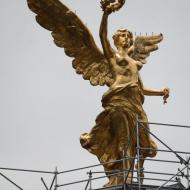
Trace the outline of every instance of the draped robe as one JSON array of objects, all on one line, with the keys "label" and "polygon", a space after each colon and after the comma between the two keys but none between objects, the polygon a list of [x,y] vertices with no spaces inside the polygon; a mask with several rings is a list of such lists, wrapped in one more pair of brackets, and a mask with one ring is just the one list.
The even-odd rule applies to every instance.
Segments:
[{"label": "draped robe", "polygon": [[[139,140],[141,148],[149,148],[156,149],[157,147],[153,140],[150,137],[149,133],[144,129],[143,129],[142,125],[149,130],[148,123],[147,125],[148,120],[145,112],[142,106],[144,100],[144,96],[142,92],[142,89],[138,86],[121,85],[114,88],[110,88],[103,96],[102,101],[102,105],[105,109],[97,116],[95,125],[89,133],[85,133],[81,135],[80,140],[82,147],[86,149],[91,153],[96,155],[101,163],[115,161],[123,158],[123,151],[125,151],[125,154],[130,157],[135,157],[136,153],[136,145],[137,139],[136,134],[137,118],[144,123],[140,123],[139,134]],[[106,174],[114,173],[114,171],[123,170],[123,162],[115,162],[113,163],[103,164],[104,168]],[[123,178],[118,176],[108,177],[109,181],[108,186],[115,185],[123,183]],[[145,150],[141,150],[140,153],[143,158],[149,157],[153,157],[156,155],[156,151]],[[125,161],[125,169],[133,169],[134,163],[132,159],[130,159]],[[130,172],[127,181],[129,181],[132,174]]]}]

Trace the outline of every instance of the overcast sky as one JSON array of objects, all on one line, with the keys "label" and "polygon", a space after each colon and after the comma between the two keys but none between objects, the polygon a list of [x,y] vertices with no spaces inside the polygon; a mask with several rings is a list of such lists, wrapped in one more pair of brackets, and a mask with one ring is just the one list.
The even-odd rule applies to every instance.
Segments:
[{"label": "overcast sky", "polygon": [[[99,163],[95,156],[82,149],[79,141],[80,134],[87,132],[93,127],[96,116],[102,111],[101,102],[102,94],[108,89],[104,87],[93,87],[79,75],[77,75],[72,67],[70,58],[65,55],[63,49],[56,47],[49,32],[39,26],[35,20],[35,16],[28,8],[25,0],[14,1],[10,0],[1,0],[0,13],[0,21],[1,25],[0,36],[0,108],[0,167],[22,168],[53,171],[56,165],[60,171]],[[152,54],[141,72],[142,78],[145,86],[159,89],[168,86],[172,92],[167,104],[163,105],[162,97],[147,97],[144,105],[149,121],[166,123],[190,125],[189,109],[190,103],[190,77],[189,73],[190,67],[189,38],[190,30],[190,0],[184,0],[127,0],[126,5],[118,12],[110,16],[109,23],[109,35],[110,39],[115,30],[121,27],[126,27],[134,33],[141,34],[163,33],[164,39],[160,45],[160,49]],[[100,45],[98,34],[99,26],[102,13],[99,0],[64,0],[63,2],[74,11],[76,10],[77,14],[90,29],[99,47]],[[150,126],[152,131],[170,146],[176,150],[189,151],[190,143],[189,130],[185,129],[166,127]],[[41,176],[50,184],[52,176],[47,175],[38,175],[19,172],[8,172],[0,171],[12,179],[25,190],[45,189],[40,180]],[[154,163],[147,163],[144,169],[149,170],[176,173],[179,166]],[[86,170],[79,173],[66,174],[59,177],[59,184],[86,178]],[[16,190],[14,186],[0,176],[0,190]],[[81,184],[59,189],[75,190],[84,188],[85,184]],[[157,158],[177,160],[174,156],[159,153]],[[101,186],[105,181],[93,182],[93,187]],[[94,168],[93,171],[99,171],[103,168]],[[159,148],[163,148],[160,144]]]}]

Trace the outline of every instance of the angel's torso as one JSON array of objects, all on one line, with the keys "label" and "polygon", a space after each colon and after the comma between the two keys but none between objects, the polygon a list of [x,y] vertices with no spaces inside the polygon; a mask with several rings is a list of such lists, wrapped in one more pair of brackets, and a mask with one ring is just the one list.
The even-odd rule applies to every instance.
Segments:
[{"label": "angel's torso", "polygon": [[116,87],[124,84],[131,87],[134,86],[138,86],[139,76],[139,71],[142,67],[142,63],[141,63],[138,61],[133,60],[131,57],[127,56],[123,57],[118,54],[116,54],[115,57],[110,60],[114,74],[114,82],[111,87]]}]

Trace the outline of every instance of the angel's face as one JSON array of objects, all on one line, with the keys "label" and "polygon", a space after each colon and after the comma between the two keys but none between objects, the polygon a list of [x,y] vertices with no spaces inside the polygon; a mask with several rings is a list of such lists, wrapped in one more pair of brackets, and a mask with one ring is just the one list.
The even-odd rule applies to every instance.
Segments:
[{"label": "angel's face", "polygon": [[126,30],[121,31],[121,30],[112,38],[114,38],[114,42],[117,48],[122,48],[126,49],[130,48],[133,42],[132,34],[130,32]]},{"label": "angel's face", "polygon": [[129,48],[131,45],[131,39],[129,37],[127,32],[123,33],[119,36],[118,40],[118,44],[117,45],[123,48]]}]

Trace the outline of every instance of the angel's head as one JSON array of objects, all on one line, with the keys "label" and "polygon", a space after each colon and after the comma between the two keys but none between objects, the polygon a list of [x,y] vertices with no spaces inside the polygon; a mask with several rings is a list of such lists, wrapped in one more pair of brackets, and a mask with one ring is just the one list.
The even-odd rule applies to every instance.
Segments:
[{"label": "angel's head", "polygon": [[120,30],[119,28],[113,36],[114,43],[118,50],[119,47],[126,48],[128,49],[129,48],[133,45],[133,36],[132,32],[128,31],[127,29],[121,28]]}]

